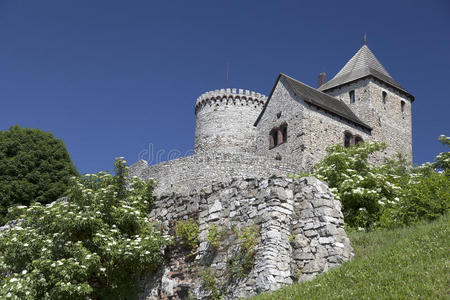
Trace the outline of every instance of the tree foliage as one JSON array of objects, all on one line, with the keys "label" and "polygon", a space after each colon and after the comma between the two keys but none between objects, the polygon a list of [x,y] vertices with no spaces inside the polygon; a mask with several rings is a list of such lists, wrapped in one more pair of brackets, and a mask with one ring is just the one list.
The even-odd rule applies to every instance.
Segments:
[{"label": "tree foliage", "polygon": [[47,133],[38,129],[27,129],[15,126],[6,131],[0,131],[0,222],[1,222],[10,206],[16,204],[28,205],[34,201],[45,203],[49,203],[62,196],[66,192],[68,185],[70,176],[77,175],[77,172],[62,141],[53,137],[52,133]]},{"label": "tree foliage", "polygon": [[154,182],[144,182],[137,178],[124,181],[127,176],[127,166],[121,158],[115,162],[116,176],[103,172],[85,175],[80,178],[72,177],[70,185],[70,200],[57,202],[44,206],[37,202],[28,207],[20,206],[11,209],[16,217],[20,220],[18,225],[0,233],[0,294],[13,299],[127,299],[134,298],[137,291],[136,287],[142,274],[156,270],[162,262],[162,248],[170,243],[171,239],[164,237],[147,218],[153,201]]}]

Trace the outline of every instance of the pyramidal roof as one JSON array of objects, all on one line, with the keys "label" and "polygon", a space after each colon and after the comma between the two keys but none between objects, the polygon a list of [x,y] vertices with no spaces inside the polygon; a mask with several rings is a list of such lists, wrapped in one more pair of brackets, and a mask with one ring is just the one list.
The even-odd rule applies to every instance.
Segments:
[{"label": "pyramidal roof", "polygon": [[369,76],[372,76],[404,92],[412,97],[399,83],[395,81],[392,77],[378,60],[370,49],[364,44],[359,50],[345,65],[336,75],[335,77],[320,87],[318,90],[325,91],[344,84]]}]

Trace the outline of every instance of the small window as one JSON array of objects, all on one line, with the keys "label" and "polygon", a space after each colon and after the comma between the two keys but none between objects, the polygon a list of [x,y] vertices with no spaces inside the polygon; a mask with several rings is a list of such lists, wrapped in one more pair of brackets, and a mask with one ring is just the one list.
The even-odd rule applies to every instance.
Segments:
[{"label": "small window", "polygon": [[354,144],[356,145],[363,142],[363,139],[359,136],[355,136],[354,139]]},{"label": "small window", "polygon": [[353,90],[349,92],[350,103],[355,103],[355,91]]},{"label": "small window", "polygon": [[386,104],[387,93],[384,91],[382,93],[382,98],[383,104]]},{"label": "small window", "polygon": [[277,146],[278,144],[278,130],[274,129],[270,132],[269,139],[269,149],[271,149]]},{"label": "small window", "polygon": [[272,129],[269,135],[269,149],[271,149],[277,146],[287,142],[287,124],[284,124],[280,126]]},{"label": "small window", "polygon": [[401,112],[404,113],[405,107],[405,102],[403,101],[401,101]]},{"label": "small window", "polygon": [[281,130],[283,138],[283,143],[287,142],[287,125],[283,125],[281,128]]},{"label": "small window", "polygon": [[344,145],[345,147],[349,147],[351,145],[352,141],[352,134],[349,132],[345,132],[344,135]]}]

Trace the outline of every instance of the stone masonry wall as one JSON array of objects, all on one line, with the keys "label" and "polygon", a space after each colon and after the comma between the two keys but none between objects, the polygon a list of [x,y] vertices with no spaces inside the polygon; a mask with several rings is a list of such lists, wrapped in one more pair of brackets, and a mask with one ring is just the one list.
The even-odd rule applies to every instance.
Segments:
[{"label": "stone masonry wall", "polygon": [[155,192],[158,194],[165,192],[188,193],[192,191],[199,191],[205,186],[217,181],[229,182],[233,178],[251,177],[260,178],[266,178],[272,175],[280,175],[296,174],[301,171],[298,165],[288,159],[281,161],[244,153],[240,154],[213,152],[201,153],[149,166],[144,160],[139,161],[130,167],[130,176],[137,176],[143,179],[155,178],[158,183]]},{"label": "stone masonry wall", "polygon": [[368,134],[367,130],[361,130],[363,129],[345,120],[341,119],[315,107],[307,104],[301,99],[302,104],[309,108],[305,109],[304,120],[304,124],[309,124],[302,129],[305,134],[305,141],[304,160],[303,164],[307,170],[309,169],[315,164],[319,162],[326,154],[326,148],[331,145],[340,144],[344,145],[344,133],[347,131],[353,135],[357,135],[367,141],[372,139],[372,135]]},{"label": "stone masonry wall", "polygon": [[[274,91],[263,115],[257,126],[258,130],[257,147],[258,154],[266,156],[273,159],[278,157],[282,161],[287,159],[296,160],[296,164],[300,169],[304,171],[308,170],[325,156],[327,146],[339,143],[344,143],[344,132],[348,131],[355,135],[359,135],[365,140],[372,138],[367,132],[347,121],[337,117],[308,104],[302,99],[295,95],[290,89],[288,84],[281,78]],[[277,127],[282,124],[287,124],[287,142],[269,150],[269,134],[272,128]]]},{"label": "stone masonry wall", "polygon": [[[380,81],[373,78],[367,78],[327,91],[327,93],[343,101],[365,122],[373,128],[372,133],[373,139],[386,142],[389,146],[384,153],[378,155],[378,161],[386,157],[392,157],[397,153],[404,153],[411,161],[412,157],[412,126],[411,101],[405,94]],[[355,90],[355,103],[350,103],[349,98],[349,91]],[[401,111],[401,101],[405,101],[404,112]],[[382,98],[383,92],[386,92],[386,103],[384,103]]]},{"label": "stone masonry wall", "polygon": [[[304,111],[304,107],[300,105],[293,100],[295,96],[292,91],[288,88],[288,85],[282,77],[275,88],[268,103],[264,113],[259,121],[257,125],[258,136],[256,140],[257,146],[257,154],[273,159],[284,160],[291,159],[296,161],[298,166],[302,164],[304,147],[304,121],[303,117]],[[270,149],[269,148],[269,136],[270,132],[273,128],[278,127],[283,124],[287,124],[287,142]]]},{"label": "stone masonry wall", "polygon": [[[267,179],[247,178],[235,179],[230,182],[210,185],[201,191],[188,194],[163,194],[156,199],[150,219],[158,222],[166,233],[173,233],[177,220],[194,220],[198,222],[200,230],[198,247],[193,255],[183,251],[178,247],[166,250],[166,262],[160,272],[146,279],[143,283],[142,299],[208,299],[211,295],[211,288],[207,288],[205,278],[200,275],[203,270],[208,269],[216,284],[216,290],[224,300],[250,296],[262,292],[275,290],[299,280],[309,280],[318,274],[338,266],[353,256],[352,248],[344,230],[344,225],[340,202],[334,199],[326,184],[312,177],[303,178],[297,180],[274,176]],[[256,226],[259,230],[259,236],[255,251],[253,266],[243,278],[232,277],[229,267],[229,262],[240,253],[240,242],[232,232],[239,232],[249,226]],[[212,249],[207,237],[209,230],[213,224],[224,233],[216,250]]]}]

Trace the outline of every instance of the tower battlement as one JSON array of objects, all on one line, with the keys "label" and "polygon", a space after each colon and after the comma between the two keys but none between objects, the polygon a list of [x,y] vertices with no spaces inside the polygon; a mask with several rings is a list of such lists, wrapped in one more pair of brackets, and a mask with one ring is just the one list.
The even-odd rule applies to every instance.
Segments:
[{"label": "tower battlement", "polygon": [[197,113],[199,109],[207,105],[211,105],[215,104],[222,105],[250,105],[263,106],[268,97],[260,93],[244,89],[230,88],[217,90],[209,91],[204,93],[198,97],[195,106],[195,112]]},{"label": "tower battlement", "polygon": [[248,90],[231,88],[205,92],[197,100],[195,106],[196,121],[195,138],[195,144],[194,149],[195,153],[206,152],[255,153],[256,149],[255,141],[256,137],[256,129],[253,125],[267,100],[266,96],[260,93]]}]

